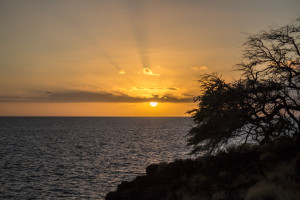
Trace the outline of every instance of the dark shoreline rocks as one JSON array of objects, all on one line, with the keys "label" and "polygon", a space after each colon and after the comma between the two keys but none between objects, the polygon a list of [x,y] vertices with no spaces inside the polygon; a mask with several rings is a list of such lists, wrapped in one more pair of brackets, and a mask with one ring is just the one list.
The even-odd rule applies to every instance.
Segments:
[{"label": "dark shoreline rocks", "polygon": [[263,199],[279,199],[296,200],[300,199],[300,144],[290,140],[282,141],[263,146],[252,146],[240,153],[237,148],[230,149],[229,152],[221,152],[215,156],[207,156],[192,160],[179,160],[169,163],[152,164],[147,167],[145,176],[140,176],[130,182],[123,181],[118,187],[116,191],[108,193],[105,199],[108,200],[194,200],[201,199],[224,200],[239,200],[244,199],[248,200]]}]

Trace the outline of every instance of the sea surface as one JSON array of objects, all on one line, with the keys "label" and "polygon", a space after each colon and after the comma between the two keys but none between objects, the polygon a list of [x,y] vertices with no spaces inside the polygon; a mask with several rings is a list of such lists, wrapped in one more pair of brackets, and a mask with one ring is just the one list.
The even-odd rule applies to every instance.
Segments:
[{"label": "sea surface", "polygon": [[117,185],[126,180],[131,181],[138,175],[144,175],[146,167],[150,164],[164,161],[169,162],[175,159],[188,158],[189,149],[186,145],[186,134],[192,126],[191,118],[180,118],[151,117],[147,118],[121,117],[0,117],[0,199],[104,199],[105,195],[110,191],[116,190]]}]

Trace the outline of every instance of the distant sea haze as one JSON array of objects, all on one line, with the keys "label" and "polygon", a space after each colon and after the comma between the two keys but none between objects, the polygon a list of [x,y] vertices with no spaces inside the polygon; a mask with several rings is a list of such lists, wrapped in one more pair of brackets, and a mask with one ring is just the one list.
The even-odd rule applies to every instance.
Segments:
[{"label": "distant sea haze", "polygon": [[186,135],[192,124],[191,118],[181,117],[140,117],[23,117],[0,117],[0,199],[104,199],[105,194],[116,189],[117,185],[126,180],[132,180],[135,176],[145,174],[145,168],[150,164],[182,158],[187,158],[189,150],[186,146]]}]

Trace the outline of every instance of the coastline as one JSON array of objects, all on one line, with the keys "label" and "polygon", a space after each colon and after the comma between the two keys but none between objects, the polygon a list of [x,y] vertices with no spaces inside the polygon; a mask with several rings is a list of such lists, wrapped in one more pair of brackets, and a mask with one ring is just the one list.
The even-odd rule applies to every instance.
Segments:
[{"label": "coastline", "polygon": [[288,139],[280,139],[270,144],[262,146],[250,146],[240,153],[237,148],[232,148],[225,152],[220,152],[214,156],[205,156],[195,159],[179,160],[169,163],[162,163],[149,165],[146,169],[146,175],[137,177],[131,182],[124,181],[118,187],[116,191],[110,192],[106,195],[106,200],[182,200],[211,199],[215,200],[228,199],[234,200],[277,199],[284,199],[295,200],[300,199],[300,147],[299,143]]}]

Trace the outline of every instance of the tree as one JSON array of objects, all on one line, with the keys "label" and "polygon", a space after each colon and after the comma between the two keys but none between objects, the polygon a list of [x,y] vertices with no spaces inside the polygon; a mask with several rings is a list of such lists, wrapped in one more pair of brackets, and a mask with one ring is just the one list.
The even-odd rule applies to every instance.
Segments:
[{"label": "tree", "polygon": [[203,93],[194,100],[198,103],[198,108],[188,112],[192,115],[195,125],[189,132],[188,144],[193,146],[192,153],[203,152],[212,153],[222,146],[227,144],[230,140],[238,140],[244,144],[250,141],[254,141],[260,144],[267,143],[278,137],[285,136],[296,138],[300,138],[300,119],[299,115],[300,111],[300,26],[292,24],[282,27],[274,27],[254,35],[249,35],[244,45],[243,62],[236,66],[242,73],[240,79],[231,83],[227,83],[217,74],[203,75],[199,82]]}]

